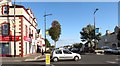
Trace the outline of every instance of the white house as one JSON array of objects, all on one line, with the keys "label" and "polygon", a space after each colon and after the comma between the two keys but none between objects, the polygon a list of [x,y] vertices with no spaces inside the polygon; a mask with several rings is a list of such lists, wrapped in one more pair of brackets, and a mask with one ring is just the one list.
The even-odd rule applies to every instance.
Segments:
[{"label": "white house", "polygon": [[112,48],[115,44],[117,48],[119,45],[118,46],[118,41],[117,37],[118,31],[120,28],[120,26],[116,26],[114,30],[114,32],[109,32],[111,31],[107,30],[105,35],[102,36],[100,41],[98,42],[98,46],[99,48],[103,46],[108,46]]}]

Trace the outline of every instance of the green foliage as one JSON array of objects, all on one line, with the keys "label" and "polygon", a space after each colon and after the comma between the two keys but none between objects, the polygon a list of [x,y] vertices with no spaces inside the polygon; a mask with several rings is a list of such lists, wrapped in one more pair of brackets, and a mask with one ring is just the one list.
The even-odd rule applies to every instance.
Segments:
[{"label": "green foliage", "polygon": [[50,34],[52,41],[53,39],[55,43],[55,47],[56,47],[56,43],[58,40],[60,36],[61,32],[61,26],[59,22],[55,20],[55,21],[52,22],[52,26],[49,30],[49,36]]},{"label": "green foliage", "polygon": [[81,33],[80,31],[81,37],[82,41],[81,39],[82,42],[87,42],[84,44],[89,44],[90,42],[91,46],[92,47],[93,40],[95,39],[97,40],[93,42],[95,43],[96,45],[98,40],[99,42],[101,35],[101,33],[99,33],[95,35],[95,30],[94,25],[88,24],[90,25],[88,25],[85,27],[83,27]]},{"label": "green foliage", "polygon": [[50,47],[51,45],[49,41],[47,40],[49,39],[45,39],[46,45],[46,47]]},{"label": "green foliage", "polygon": [[72,45],[74,46],[72,47],[76,48],[80,48],[84,45],[81,43],[76,43]]}]

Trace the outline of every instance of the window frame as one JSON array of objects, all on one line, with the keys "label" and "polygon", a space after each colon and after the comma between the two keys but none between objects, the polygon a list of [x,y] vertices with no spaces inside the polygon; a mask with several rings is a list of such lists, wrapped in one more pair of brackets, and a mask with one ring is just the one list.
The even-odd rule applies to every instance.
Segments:
[{"label": "window frame", "polygon": [[[56,50],[55,53],[57,54],[62,54],[62,51],[61,50]],[[59,53],[57,52],[59,51]]]}]

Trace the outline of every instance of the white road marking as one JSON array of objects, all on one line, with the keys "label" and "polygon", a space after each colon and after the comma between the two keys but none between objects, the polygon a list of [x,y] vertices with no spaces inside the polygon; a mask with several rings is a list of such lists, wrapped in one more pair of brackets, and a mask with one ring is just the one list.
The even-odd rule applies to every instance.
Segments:
[{"label": "white road marking", "polygon": [[36,60],[42,56],[38,56],[33,59]]},{"label": "white road marking", "polygon": [[34,61],[34,59],[27,59],[24,61]]},{"label": "white road marking", "polygon": [[115,59],[117,61],[120,59]]},{"label": "white road marking", "polygon": [[108,63],[114,64],[118,62],[109,61],[105,61]]}]

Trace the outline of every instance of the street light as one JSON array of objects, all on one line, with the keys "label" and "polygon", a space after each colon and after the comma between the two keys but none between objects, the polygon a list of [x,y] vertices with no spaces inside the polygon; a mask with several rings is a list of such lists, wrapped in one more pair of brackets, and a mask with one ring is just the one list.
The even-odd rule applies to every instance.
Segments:
[{"label": "street light", "polygon": [[45,53],[46,51],[46,16],[51,16],[53,14],[46,14],[46,11],[44,15],[43,18],[44,16],[44,20],[45,32]]},{"label": "street light", "polygon": [[[96,13],[99,9],[97,7],[93,14],[94,16],[94,32],[95,34],[93,35],[96,35],[96,24],[95,17],[96,19],[95,15]],[[96,40],[94,36],[94,38],[94,43]],[[95,46],[96,46],[96,45],[95,44]]]},{"label": "street light", "polygon": [[94,28],[96,28],[96,24],[95,19],[96,17],[95,16],[96,12],[100,9],[96,8],[96,10],[94,12]]}]

